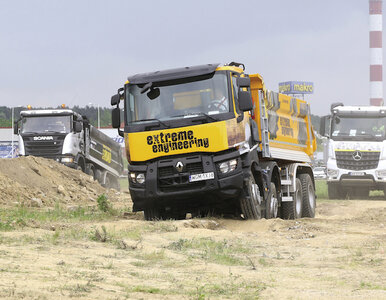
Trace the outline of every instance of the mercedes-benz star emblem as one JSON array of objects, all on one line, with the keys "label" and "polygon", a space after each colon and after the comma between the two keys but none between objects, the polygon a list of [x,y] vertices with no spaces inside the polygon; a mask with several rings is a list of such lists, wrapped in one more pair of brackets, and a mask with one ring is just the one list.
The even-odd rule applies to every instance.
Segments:
[{"label": "mercedes-benz star emblem", "polygon": [[178,172],[182,172],[184,167],[184,164],[180,161],[178,162],[177,163],[175,167],[176,168]]},{"label": "mercedes-benz star emblem", "polygon": [[362,153],[359,151],[355,151],[353,154],[353,158],[356,162],[357,161],[361,160],[362,156]]}]

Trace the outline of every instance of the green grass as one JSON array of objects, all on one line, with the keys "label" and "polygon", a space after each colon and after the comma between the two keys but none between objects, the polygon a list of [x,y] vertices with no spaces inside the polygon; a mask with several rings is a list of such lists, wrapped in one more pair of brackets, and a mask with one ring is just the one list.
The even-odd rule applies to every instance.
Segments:
[{"label": "green grass", "polygon": [[237,254],[245,256],[245,254],[249,253],[250,249],[246,248],[239,243],[228,243],[230,242],[225,240],[221,241],[215,241],[209,238],[201,238],[199,239],[180,239],[176,242],[172,242],[168,247],[170,250],[174,250],[187,253],[187,252],[193,257],[203,258],[208,261],[225,265],[245,265],[246,261],[240,258]]},{"label": "green grass", "polygon": [[0,208],[0,231],[10,231],[25,227],[39,227],[42,225],[51,223],[62,222],[69,223],[67,222],[88,221],[95,221],[110,220],[115,218],[123,212],[111,209],[104,211],[93,208],[89,208],[79,207],[75,209],[68,210],[57,204],[52,210],[44,210],[37,208],[33,208],[21,206],[12,208]]},{"label": "green grass", "polygon": [[316,192],[317,199],[329,199],[328,197],[328,193],[327,184],[326,180],[315,180],[316,189],[315,193]]}]

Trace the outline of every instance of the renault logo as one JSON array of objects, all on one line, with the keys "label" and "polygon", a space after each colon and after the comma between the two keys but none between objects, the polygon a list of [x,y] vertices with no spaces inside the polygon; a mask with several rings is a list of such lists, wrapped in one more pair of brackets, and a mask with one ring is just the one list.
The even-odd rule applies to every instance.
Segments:
[{"label": "renault logo", "polygon": [[362,153],[359,151],[355,151],[353,154],[353,158],[356,162],[357,161],[361,160],[362,156]]},{"label": "renault logo", "polygon": [[184,164],[180,161],[178,162],[177,163],[175,167],[176,168],[178,172],[182,172],[184,167]]}]

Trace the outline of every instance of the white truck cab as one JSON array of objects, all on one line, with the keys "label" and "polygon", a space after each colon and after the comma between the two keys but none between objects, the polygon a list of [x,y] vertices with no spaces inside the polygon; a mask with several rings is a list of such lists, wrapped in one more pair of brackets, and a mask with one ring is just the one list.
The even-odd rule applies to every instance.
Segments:
[{"label": "white truck cab", "polygon": [[386,190],[386,143],[385,139],[386,115],[386,106],[345,106],[341,103],[336,103],[331,106],[331,115],[323,117],[321,123],[321,135],[328,137],[327,146],[329,150],[324,152],[327,154],[327,175],[328,193],[330,199],[343,198],[347,196],[351,198],[367,198],[370,190]]}]

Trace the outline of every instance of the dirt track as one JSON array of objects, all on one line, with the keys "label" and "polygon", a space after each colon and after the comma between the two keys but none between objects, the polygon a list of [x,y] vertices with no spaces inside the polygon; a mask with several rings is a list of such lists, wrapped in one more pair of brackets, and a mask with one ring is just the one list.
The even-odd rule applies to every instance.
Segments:
[{"label": "dirt track", "polygon": [[96,299],[204,299],[212,298],[247,299],[261,298],[270,299],[386,299],[386,270],[385,257],[386,235],[386,201],[318,201],[316,219],[303,219],[296,221],[272,220],[246,221],[215,219],[195,219],[180,221],[144,222],[141,215],[130,215],[128,219],[104,222],[82,222],[55,224],[57,231],[47,230],[45,222],[32,228],[0,233],[0,298],[57,299],[73,298]]}]

